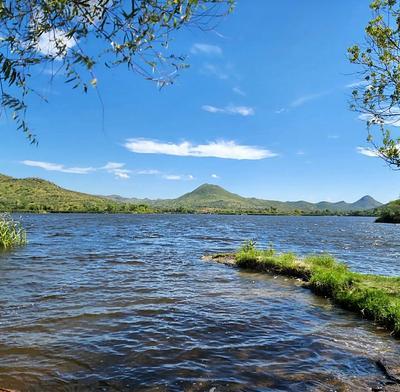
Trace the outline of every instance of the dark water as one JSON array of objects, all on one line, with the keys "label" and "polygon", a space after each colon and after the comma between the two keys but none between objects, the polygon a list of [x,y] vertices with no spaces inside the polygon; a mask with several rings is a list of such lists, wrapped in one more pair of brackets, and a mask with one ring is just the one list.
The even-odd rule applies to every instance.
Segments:
[{"label": "dark water", "polygon": [[240,271],[200,260],[204,253],[233,250],[245,239],[253,238],[266,247],[271,241],[278,250],[305,253],[327,251],[346,261],[356,270],[400,276],[400,226],[374,224],[370,218],[209,216],[184,216],[84,215],[69,215],[26,215],[21,218],[28,229],[30,243],[27,247],[0,255],[0,386],[25,391],[329,391],[337,390],[365,391],[389,381],[375,362],[380,357],[399,359],[400,343],[372,324],[334,306],[287,279]]}]

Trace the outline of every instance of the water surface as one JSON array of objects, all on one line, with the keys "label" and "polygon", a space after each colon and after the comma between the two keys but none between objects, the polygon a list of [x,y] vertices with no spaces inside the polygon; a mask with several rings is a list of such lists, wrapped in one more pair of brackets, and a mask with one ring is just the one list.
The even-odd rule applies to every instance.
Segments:
[{"label": "water surface", "polygon": [[336,390],[363,391],[382,385],[388,381],[375,361],[382,356],[395,359],[400,355],[399,344],[386,332],[348,312],[332,306],[328,300],[316,297],[292,280],[255,273],[243,272],[220,265],[202,261],[201,256],[206,253],[235,250],[244,239],[255,239],[262,247],[272,243],[279,251],[293,251],[303,254],[325,251],[331,253],[358,271],[400,276],[400,226],[376,224],[369,218],[327,217],[201,216],[189,215],[129,215],[56,214],[52,215],[23,215],[22,220],[29,232],[29,246],[15,251],[0,254],[0,274],[2,281],[0,296],[0,386],[25,391],[275,391],[327,391]]}]

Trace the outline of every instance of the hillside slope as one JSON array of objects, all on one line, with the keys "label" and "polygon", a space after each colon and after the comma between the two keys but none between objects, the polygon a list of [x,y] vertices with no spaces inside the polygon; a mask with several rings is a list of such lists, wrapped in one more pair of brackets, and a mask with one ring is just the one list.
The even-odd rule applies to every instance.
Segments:
[{"label": "hillside slope", "polygon": [[391,202],[379,208],[378,211],[379,216],[376,221],[379,223],[395,223],[399,224],[400,222],[400,199]]},{"label": "hillside slope", "polygon": [[268,213],[314,213],[328,210],[335,213],[345,213],[358,211],[371,210],[383,205],[369,196],[365,196],[359,200],[353,203],[347,203],[343,201],[336,203],[327,202],[313,203],[303,201],[285,202],[252,198],[246,198],[228,191],[217,185],[208,184],[204,184],[190,192],[176,199],[152,201],[151,204],[161,208],[180,208],[207,211],[205,210],[244,211],[250,211]]},{"label": "hillside slope", "polygon": [[0,174],[0,212],[10,211],[31,212],[148,212],[152,210],[147,206],[119,202],[100,197],[72,191],[64,189],[48,181],[36,178],[17,179]]},{"label": "hillside slope", "polygon": [[0,174],[0,211],[43,212],[131,212],[135,213],[148,212],[200,212],[279,214],[344,214],[368,210],[372,211],[382,204],[367,195],[354,203],[347,203],[343,201],[337,203],[323,202],[315,204],[303,201],[285,202],[244,197],[230,192],[217,185],[203,184],[193,191],[175,199],[164,200],[134,199],[128,199],[116,195],[105,197],[86,194],[64,189],[46,180],[35,178],[17,179]]}]

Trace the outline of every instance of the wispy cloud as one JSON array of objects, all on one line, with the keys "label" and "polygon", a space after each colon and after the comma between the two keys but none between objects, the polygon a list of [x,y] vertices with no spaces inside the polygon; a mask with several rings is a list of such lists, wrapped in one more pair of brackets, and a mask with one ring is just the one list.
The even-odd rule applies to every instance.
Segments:
[{"label": "wispy cloud", "polygon": [[135,171],[135,174],[142,175],[155,175],[160,174],[162,173],[158,170],[154,169],[148,169],[144,170],[141,170]]},{"label": "wispy cloud", "polygon": [[167,174],[163,175],[163,178],[167,180],[176,181],[180,181],[184,180],[189,181],[194,180],[194,176],[192,175],[180,175]]},{"label": "wispy cloud", "polygon": [[162,142],[154,140],[139,138],[134,139],[128,139],[124,145],[130,152],[145,154],[160,154],[187,157],[209,157],[225,159],[244,160],[258,160],[277,156],[277,154],[267,149],[258,147],[238,144],[234,141],[217,141],[196,145],[186,141],[179,143]]},{"label": "wispy cloud", "polygon": [[296,155],[302,156],[306,154],[305,153],[303,150],[298,150],[296,153]]},{"label": "wispy cloud", "polygon": [[54,30],[41,34],[36,46],[37,51],[41,52],[43,55],[52,57],[57,60],[61,60],[67,54],[68,50],[76,45],[76,41],[72,38],[67,37],[66,33],[59,29],[54,29]]},{"label": "wispy cloud", "polygon": [[307,103],[308,102],[315,100],[328,94],[332,91],[330,90],[327,91],[315,93],[310,94],[301,96],[294,100],[289,104],[290,107],[295,108],[303,105]]},{"label": "wispy cloud", "polygon": [[373,149],[366,147],[357,147],[356,150],[358,153],[369,157],[378,157],[379,155],[377,151]]},{"label": "wispy cloud", "polygon": [[364,113],[359,115],[358,118],[363,121],[368,122],[371,124],[384,124],[393,126],[398,127],[400,127],[400,108],[394,107],[389,110],[387,110],[382,113],[382,117],[376,116],[373,115],[368,113]]},{"label": "wispy cloud", "polygon": [[246,96],[246,94],[243,90],[238,87],[234,87],[233,86],[232,91],[235,93],[241,96]]},{"label": "wispy cloud", "polygon": [[286,107],[282,107],[276,110],[275,111],[276,114],[280,114],[288,112],[292,109],[294,109],[304,105],[309,102],[316,100],[324,96],[331,94],[334,90],[334,89],[324,91],[315,93],[313,93],[300,96],[289,103]]},{"label": "wispy cloud", "polygon": [[245,106],[236,106],[232,105],[221,108],[209,105],[204,105],[203,104],[202,109],[210,113],[219,113],[232,115],[251,116],[255,114],[255,112],[254,108]]},{"label": "wispy cloud", "polygon": [[193,54],[218,55],[222,55],[222,50],[219,46],[201,43],[196,43],[191,47],[190,52]]},{"label": "wispy cloud", "polygon": [[204,63],[201,69],[201,73],[205,75],[208,75],[217,77],[218,79],[225,80],[229,79],[231,74],[231,70],[227,69],[227,67],[222,67],[212,64],[208,63]]},{"label": "wispy cloud", "polygon": [[106,172],[112,174],[117,179],[121,179],[125,180],[137,175],[154,175],[169,180],[192,180],[195,178],[191,175],[184,175],[166,174],[159,170],[155,169],[150,169],[132,170],[125,168],[126,164],[117,162],[107,162],[104,166],[96,167],[67,167],[62,164],[38,161],[26,160],[20,162],[27,166],[36,167],[44,170],[64,173],[77,174],[87,174],[97,172]]},{"label": "wispy cloud", "polygon": [[64,173],[75,174],[87,174],[99,171],[105,171],[112,174],[117,178],[128,179],[131,172],[130,170],[124,169],[125,164],[113,162],[109,162],[105,165],[101,167],[68,167],[62,164],[48,162],[28,160],[25,160],[20,162],[27,166],[40,168],[47,171],[52,171]]},{"label": "wispy cloud", "polygon": [[355,81],[350,83],[345,86],[347,88],[354,88],[362,86],[364,86],[368,85],[368,82],[365,80],[361,80],[363,81]]},{"label": "wispy cloud", "polygon": [[130,177],[131,170],[125,169],[125,163],[108,162],[105,166],[101,167],[100,170],[104,170],[112,174],[117,178],[122,179],[129,179]]},{"label": "wispy cloud", "polygon": [[96,170],[95,168],[91,167],[67,167],[61,164],[46,162],[29,160],[25,160],[21,162],[21,163],[27,166],[35,167],[43,169],[49,171],[54,171],[66,173],[77,174],[87,174]]},{"label": "wispy cloud", "polygon": [[211,178],[215,179],[219,179],[220,177],[216,174],[211,174]]}]

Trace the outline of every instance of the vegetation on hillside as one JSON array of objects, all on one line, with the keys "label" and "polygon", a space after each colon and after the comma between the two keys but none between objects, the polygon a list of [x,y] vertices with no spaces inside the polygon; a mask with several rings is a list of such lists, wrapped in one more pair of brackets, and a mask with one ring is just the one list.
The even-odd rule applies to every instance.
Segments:
[{"label": "vegetation on hillside", "polygon": [[52,183],[38,178],[17,179],[0,174],[0,211],[14,212],[66,212],[131,213],[193,213],[279,215],[374,215],[375,211],[373,207],[381,204],[367,196],[354,203],[333,203],[323,202],[314,204],[305,202],[282,202],[247,198],[231,193],[216,185],[204,184],[193,191],[178,198],[169,200],[127,199],[116,196],[102,197],[66,190]]},{"label": "vegetation on hillside", "polygon": [[0,214],[0,249],[8,249],[17,246],[24,245],[26,242],[26,233],[19,222],[14,221],[9,215],[5,214]]},{"label": "vegetation on hillside", "polygon": [[114,213],[118,212],[129,213],[144,213],[153,212],[152,208],[146,205],[118,202],[104,198],[71,191],[62,188],[50,182],[38,178],[16,179],[0,175],[0,211],[37,212],[83,212]]},{"label": "vegetation on hillside", "polygon": [[396,200],[387,204],[381,208],[379,210],[379,216],[376,221],[376,222],[383,223],[400,223],[400,200]]},{"label": "vegetation on hillside", "polygon": [[278,254],[272,249],[263,250],[257,249],[254,242],[248,242],[234,255],[216,255],[211,258],[221,262],[230,257],[236,266],[256,271],[273,273],[301,279],[305,282],[305,286],[311,289],[314,293],[331,299],[337,304],[347,309],[354,311],[367,318],[372,320],[394,332],[395,336],[400,337],[400,277],[389,277],[373,275],[367,275],[350,271],[346,265],[337,261],[329,255],[310,256],[305,258],[300,258],[291,253]]},{"label": "vegetation on hillside", "polygon": [[353,203],[340,202],[336,203],[327,202],[311,203],[303,201],[289,202],[285,202],[252,198],[247,198],[230,192],[217,185],[207,184],[203,184],[194,190],[176,199],[166,200],[158,200],[148,203],[157,208],[172,210],[182,210],[206,213],[249,214],[281,215],[285,214],[294,215],[347,215],[358,214],[356,212],[370,210],[364,215],[374,215],[373,209],[382,205],[368,195]]}]

